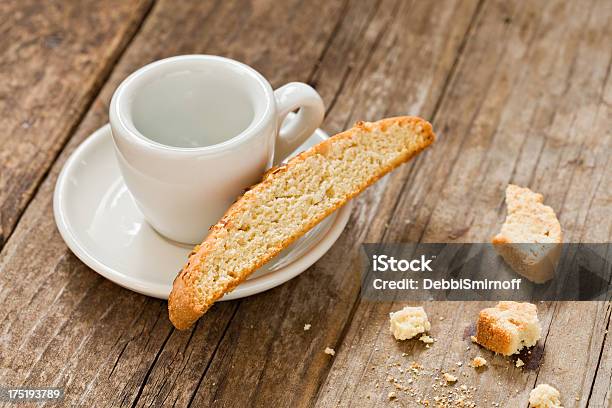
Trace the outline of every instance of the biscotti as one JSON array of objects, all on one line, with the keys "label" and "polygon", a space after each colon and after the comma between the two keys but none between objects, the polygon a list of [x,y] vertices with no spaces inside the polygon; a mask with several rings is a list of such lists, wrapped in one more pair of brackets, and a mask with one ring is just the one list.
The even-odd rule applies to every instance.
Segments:
[{"label": "biscotti", "polygon": [[560,394],[558,390],[551,386],[547,384],[540,384],[530,392],[529,401],[529,408],[563,408],[560,401]]},{"label": "biscotti", "polygon": [[543,283],[553,278],[555,268],[560,256],[562,235],[560,224],[552,208],[543,204],[543,196],[528,189],[510,184],[506,189],[507,216],[499,234],[492,239],[493,244],[498,252],[512,269],[529,280],[538,283]]},{"label": "biscotti", "polygon": [[[398,311],[390,313],[390,331],[397,340],[405,340],[410,339],[418,335],[430,330],[431,326],[426,313],[423,307],[412,307],[408,306]],[[427,338],[423,342],[428,343]],[[431,342],[433,343],[433,338]]]},{"label": "biscotti", "polygon": [[510,301],[501,301],[495,307],[483,309],[480,313],[477,325],[476,342],[482,346],[490,350],[507,356],[517,353],[524,347],[530,347],[535,345],[540,338],[541,334],[541,327],[537,315],[537,310],[536,306],[530,303],[521,303]]},{"label": "biscotti", "polygon": [[243,195],[212,228],[204,242],[195,248],[186,264],[175,280],[169,299],[169,318],[178,329],[188,328],[216,301],[246,279],[251,273],[264,264],[330,214],[374,182],[430,145],[435,137],[430,124],[422,119],[414,117],[395,117],[371,123],[361,122],[351,129],[336,135],[291,159],[287,164],[269,171],[261,182]]}]

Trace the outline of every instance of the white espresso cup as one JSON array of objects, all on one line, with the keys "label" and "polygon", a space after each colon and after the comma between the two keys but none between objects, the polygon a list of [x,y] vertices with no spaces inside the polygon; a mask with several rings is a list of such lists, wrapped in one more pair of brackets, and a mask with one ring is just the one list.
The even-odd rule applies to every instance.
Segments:
[{"label": "white espresso cup", "polygon": [[[160,60],[139,69],[122,82],[113,95],[110,107],[110,122],[116,154],[125,183],[145,218],[155,230],[174,241],[193,244],[198,243],[205,237],[210,226],[216,223],[227,209],[244,190],[258,181],[266,170],[283,159],[303,143],[321,123],[324,115],[324,105],[318,93],[308,85],[301,83],[290,83],[274,90],[264,77],[249,66],[227,58],[205,55],[184,55]],[[299,108],[297,115],[285,121],[287,114]]]}]

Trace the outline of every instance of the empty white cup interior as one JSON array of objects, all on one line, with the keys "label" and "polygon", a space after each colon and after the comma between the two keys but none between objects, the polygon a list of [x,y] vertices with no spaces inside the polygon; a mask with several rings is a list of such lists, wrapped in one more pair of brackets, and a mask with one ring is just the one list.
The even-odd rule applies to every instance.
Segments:
[{"label": "empty white cup interior", "polygon": [[148,66],[131,80],[127,80],[123,85],[123,98],[119,99],[119,111],[127,113],[126,117],[121,118],[125,125],[137,134],[157,144],[179,148],[199,148],[219,144],[238,136],[262,118],[267,107],[258,102],[266,99],[271,91],[268,84],[255,72],[245,71],[241,63],[220,58],[200,58],[196,56],[193,60],[164,60]]}]

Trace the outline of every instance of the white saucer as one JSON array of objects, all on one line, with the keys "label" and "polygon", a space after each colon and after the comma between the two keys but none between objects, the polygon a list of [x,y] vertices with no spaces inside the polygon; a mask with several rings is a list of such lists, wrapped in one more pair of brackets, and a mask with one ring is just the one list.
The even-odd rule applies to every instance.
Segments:
[{"label": "white saucer", "polygon": [[[114,153],[109,124],[96,131],[78,147],[65,164],[57,181],[54,197],[54,213],[57,226],[68,247],[88,266],[106,278],[124,287],[142,294],[164,299],[168,298],[174,278],[185,262],[192,248],[165,239],[147,224],[136,206],[121,177]],[[226,295],[222,300],[230,300],[252,295],[277,286],[300,274],[315,262],[330,248],[340,235],[348,220],[351,207],[349,203],[330,216],[267,264],[258,270],[232,292]],[[326,134],[320,128],[297,151],[303,150],[327,138]]]}]

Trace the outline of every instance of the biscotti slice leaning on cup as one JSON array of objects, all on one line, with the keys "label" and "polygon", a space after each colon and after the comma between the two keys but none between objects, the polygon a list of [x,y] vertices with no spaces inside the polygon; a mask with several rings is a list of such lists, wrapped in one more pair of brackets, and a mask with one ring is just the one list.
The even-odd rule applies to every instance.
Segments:
[{"label": "biscotti slice leaning on cup", "polygon": [[560,224],[552,208],[543,204],[543,196],[526,188],[510,184],[506,189],[507,216],[500,233],[493,237],[492,242],[496,250],[513,270],[531,281],[535,283],[543,283],[553,278],[555,269],[561,253],[561,247],[562,233]]},{"label": "biscotti slice leaning on cup", "polygon": [[415,117],[396,117],[373,122],[359,122],[353,128],[329,138],[290,160],[287,164],[269,171],[263,176],[263,181],[248,191],[230,207],[221,220],[211,228],[209,235],[191,254],[187,263],[176,278],[169,299],[169,318],[177,329],[185,329],[192,325],[213,303],[232,290],[252,273],[333,212],[374,182],[430,145],[435,138],[431,125],[425,120]]}]

